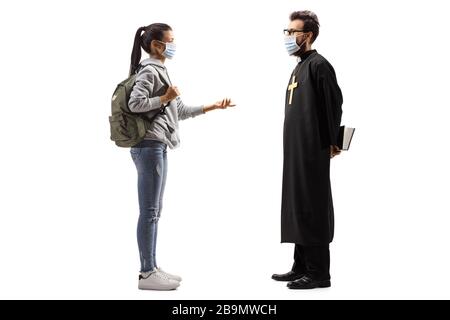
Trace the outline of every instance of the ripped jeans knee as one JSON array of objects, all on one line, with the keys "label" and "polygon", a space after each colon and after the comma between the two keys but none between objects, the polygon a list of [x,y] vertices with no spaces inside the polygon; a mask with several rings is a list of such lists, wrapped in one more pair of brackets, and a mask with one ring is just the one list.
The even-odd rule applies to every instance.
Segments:
[{"label": "ripped jeans knee", "polygon": [[158,207],[152,207],[148,208],[144,209],[146,210],[142,210],[141,214],[144,221],[152,223],[156,223],[159,221],[160,217],[160,208]]}]

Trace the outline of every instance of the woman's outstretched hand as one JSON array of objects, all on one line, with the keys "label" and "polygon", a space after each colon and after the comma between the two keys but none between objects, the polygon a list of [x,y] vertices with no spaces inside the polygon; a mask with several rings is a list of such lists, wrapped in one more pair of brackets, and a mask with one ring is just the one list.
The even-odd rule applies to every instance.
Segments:
[{"label": "woman's outstretched hand", "polygon": [[211,110],[220,109],[225,109],[229,107],[234,107],[237,105],[233,103],[231,99],[227,98],[226,98],[222,100],[210,105],[205,106],[204,108],[204,112],[213,111]]},{"label": "woman's outstretched hand", "polygon": [[237,106],[233,103],[232,103],[231,99],[227,98],[226,98],[221,101],[216,102],[214,105],[215,108],[218,109],[225,109],[229,107],[232,107]]}]

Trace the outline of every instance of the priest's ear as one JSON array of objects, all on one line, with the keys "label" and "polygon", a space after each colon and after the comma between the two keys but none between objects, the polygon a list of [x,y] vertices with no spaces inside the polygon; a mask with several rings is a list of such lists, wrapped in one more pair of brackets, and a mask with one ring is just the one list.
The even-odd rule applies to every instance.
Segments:
[{"label": "priest's ear", "polygon": [[305,33],[305,38],[307,42],[311,45],[314,42],[315,38],[314,40],[314,35],[312,31],[308,32]]}]

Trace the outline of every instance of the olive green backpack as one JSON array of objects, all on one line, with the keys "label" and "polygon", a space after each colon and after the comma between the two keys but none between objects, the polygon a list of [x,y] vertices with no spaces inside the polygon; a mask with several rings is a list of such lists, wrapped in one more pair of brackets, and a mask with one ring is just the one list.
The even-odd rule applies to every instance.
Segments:
[{"label": "olive green backpack", "polygon": [[160,111],[155,114],[151,119],[145,117],[140,114],[131,112],[128,106],[129,99],[136,80],[136,77],[139,69],[148,65],[139,65],[136,72],[117,85],[111,100],[111,108],[112,114],[109,118],[110,128],[110,138],[117,146],[126,148],[131,147],[143,140],[147,130],[152,122],[160,113],[164,113],[165,107],[161,107]]}]

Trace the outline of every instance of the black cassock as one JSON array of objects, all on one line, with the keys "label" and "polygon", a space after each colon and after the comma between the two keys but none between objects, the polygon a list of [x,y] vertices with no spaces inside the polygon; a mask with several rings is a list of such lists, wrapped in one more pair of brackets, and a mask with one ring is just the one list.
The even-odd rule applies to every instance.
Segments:
[{"label": "black cassock", "polygon": [[[330,181],[330,145],[336,145],[342,113],[342,94],[337,82],[334,70],[330,63],[313,49],[302,55],[302,60],[296,67],[291,76],[286,97],[285,115],[283,139],[283,149],[284,155],[283,168],[281,230],[281,242],[296,243],[306,246],[321,245],[327,245],[333,240],[334,232],[334,213]],[[293,83],[297,83],[297,87],[293,90],[292,103],[289,104],[291,91],[289,87]]]}]

